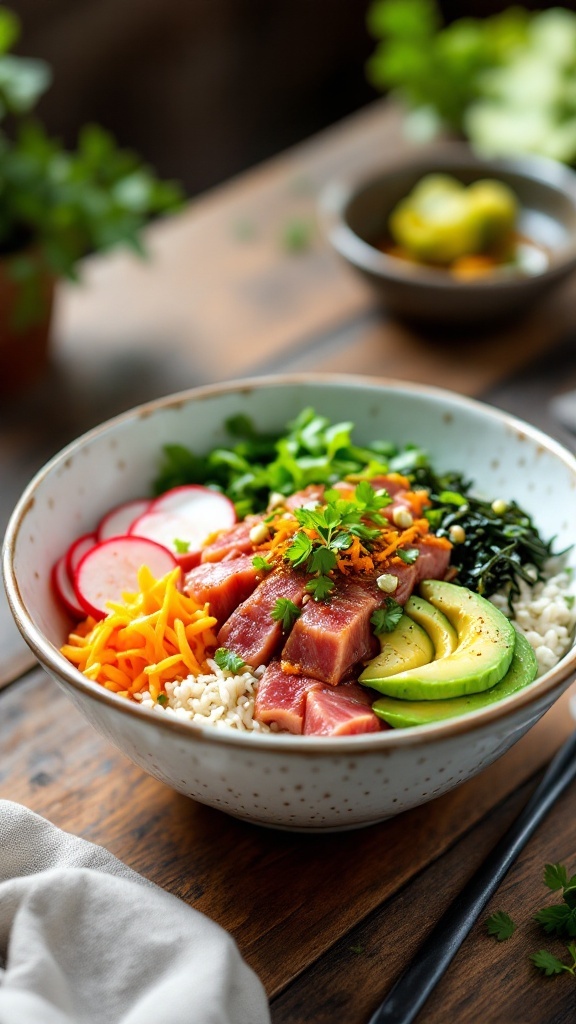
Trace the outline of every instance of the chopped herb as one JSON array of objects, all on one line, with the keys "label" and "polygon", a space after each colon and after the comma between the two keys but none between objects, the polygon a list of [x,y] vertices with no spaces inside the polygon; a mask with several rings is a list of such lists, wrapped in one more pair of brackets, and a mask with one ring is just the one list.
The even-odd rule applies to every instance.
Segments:
[{"label": "chopped herb", "polygon": [[173,541],[173,545],[175,549],[178,554],[184,554],[188,553],[190,546],[190,542],[175,538]]},{"label": "chopped herb", "polygon": [[301,609],[289,599],[285,598],[278,598],[271,613],[272,619],[281,623],[283,632],[288,632],[291,628],[295,621],[301,615]]},{"label": "chopped herb", "polygon": [[[355,487],[353,500],[343,498],[338,490],[330,489],[325,491],[322,504],[313,509],[302,507],[294,509],[294,515],[301,528],[295,536],[286,552],[286,557],[294,567],[302,569],[315,577],[306,585],[306,589],[317,601],[328,599],[335,586],[330,575],[338,566],[338,553],[347,550],[353,542],[353,536],[357,536],[368,549],[380,533],[380,528],[386,521],[380,510],[391,501],[386,491],[377,491],[366,481],[362,481]],[[305,531],[314,533],[313,539]]]},{"label": "chopped herb", "polygon": [[531,956],[532,963],[547,976],[552,976],[567,972],[576,978],[576,943],[570,943],[567,947],[572,962],[567,964],[560,960],[548,950],[541,950]]},{"label": "chopped herb", "polygon": [[364,947],[361,945],[354,945],[349,947],[349,950],[354,953],[358,955],[362,954],[364,951]]},{"label": "chopped herb", "polygon": [[321,575],[309,580],[305,587],[306,592],[312,595],[316,601],[325,601],[330,597],[335,586],[334,581],[329,577]]},{"label": "chopped herb", "polygon": [[403,613],[403,608],[394,598],[388,597],[385,601],[383,607],[377,609],[372,613],[370,621],[374,628],[374,633],[378,635],[392,631],[398,624]]},{"label": "chopped herb", "polygon": [[286,251],[295,253],[305,251],[311,246],[313,231],[313,225],[311,221],[306,220],[299,218],[292,218],[283,225],[281,240],[282,246]]},{"label": "chopped herb", "polygon": [[271,563],[264,557],[259,555],[255,555],[252,559],[252,565],[259,571],[267,572],[271,571],[273,567]]},{"label": "chopped herb", "polygon": [[506,913],[502,911],[497,911],[487,919],[486,923],[488,934],[493,936],[499,941],[504,941],[511,937],[515,930],[516,926],[510,916]]},{"label": "chopped herb", "polygon": [[[566,888],[571,884],[568,878],[568,874],[565,866],[559,863],[553,864],[546,864],[544,871],[544,884],[553,891],[558,891]],[[571,880],[572,884],[575,881]]]},{"label": "chopped herb", "polygon": [[407,564],[414,564],[418,557],[420,553],[418,549],[397,549],[396,554],[401,560]]},{"label": "chopped herb", "polygon": [[228,671],[233,673],[237,673],[245,667],[246,663],[241,657],[230,650],[226,648],[218,648],[214,655],[214,660],[219,668],[224,671]]},{"label": "chopped herb", "polygon": [[161,705],[162,706],[166,706],[168,703],[168,698],[166,694],[165,693],[161,693],[157,696],[156,703]]}]

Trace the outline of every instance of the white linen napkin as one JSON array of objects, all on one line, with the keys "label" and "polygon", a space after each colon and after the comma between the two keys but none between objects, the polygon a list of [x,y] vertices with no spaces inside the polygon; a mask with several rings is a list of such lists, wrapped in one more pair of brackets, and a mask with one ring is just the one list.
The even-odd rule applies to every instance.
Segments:
[{"label": "white linen napkin", "polygon": [[21,805],[0,799],[0,1024],[270,1024],[266,995],[258,978],[243,960],[232,937],[217,924],[132,871],[103,848],[66,833]]}]

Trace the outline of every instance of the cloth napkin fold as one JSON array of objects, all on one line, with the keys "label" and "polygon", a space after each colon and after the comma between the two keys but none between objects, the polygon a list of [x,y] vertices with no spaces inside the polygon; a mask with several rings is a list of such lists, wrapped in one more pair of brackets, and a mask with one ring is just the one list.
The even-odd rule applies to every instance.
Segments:
[{"label": "cloth napkin fold", "polygon": [[0,799],[0,1024],[270,1024],[266,995],[258,978],[243,960],[232,937],[208,918],[138,875],[103,848],[66,833],[21,805]]}]

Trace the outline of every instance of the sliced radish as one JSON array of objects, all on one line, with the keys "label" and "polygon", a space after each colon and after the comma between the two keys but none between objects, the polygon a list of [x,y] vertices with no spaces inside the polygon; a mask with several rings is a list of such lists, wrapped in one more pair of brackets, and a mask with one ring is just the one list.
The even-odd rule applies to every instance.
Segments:
[{"label": "sliced radish", "polygon": [[129,535],[149,538],[169,549],[185,571],[199,563],[203,543],[214,532],[232,527],[236,521],[236,512],[233,504],[225,495],[199,485],[185,485],[171,489],[153,501],[148,511],[138,518],[129,529]]},{"label": "sliced radish", "polygon": [[85,554],[78,565],[74,578],[74,586],[80,603],[86,612],[98,618],[104,617],[107,613],[107,602],[120,600],[124,592],[133,592],[138,590],[137,574],[141,566],[146,565],[154,577],[159,578],[174,569],[177,563],[173,555],[164,547],[152,540],[134,536],[114,537],[102,542],[98,543]]},{"label": "sliced radish", "polygon": [[103,541],[115,536],[122,536],[127,534],[132,523],[148,509],[151,503],[151,499],[135,499],[117,506],[104,515],[97,528],[97,541]]},{"label": "sliced radish", "polygon": [[89,533],[81,536],[71,544],[65,556],[67,570],[71,585],[73,580],[76,569],[83,555],[92,547],[96,544],[97,538],[95,533]]},{"label": "sliced radish", "polygon": [[79,602],[72,583],[68,574],[66,560],[66,555],[64,555],[53,565],[51,576],[52,587],[58,599],[67,612],[74,618],[79,619],[85,618],[86,612]]}]

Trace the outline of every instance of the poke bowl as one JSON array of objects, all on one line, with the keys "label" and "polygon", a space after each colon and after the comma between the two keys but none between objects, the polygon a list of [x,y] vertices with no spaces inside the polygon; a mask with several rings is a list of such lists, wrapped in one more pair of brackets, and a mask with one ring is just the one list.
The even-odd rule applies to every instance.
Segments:
[{"label": "poke bowl", "polygon": [[[476,774],[515,743],[568,687],[576,668],[571,582],[575,534],[576,458],[538,430],[488,405],[445,391],[396,381],[348,376],[293,375],[209,386],[162,398],[124,413],[77,439],[49,462],[30,483],[11,516],[3,547],[4,581],[15,622],[39,661],[91,724],[137,765],[178,792],[255,824],[304,831],[340,830],[369,825],[436,797]],[[502,530],[507,566],[496,580],[492,530]],[[191,534],[183,518],[183,505],[193,505],[197,519]],[[456,655],[481,662],[482,670],[454,666]],[[426,617],[431,605],[440,613],[442,636]],[[485,534],[493,546],[478,554]],[[476,649],[488,638],[488,658]]]},{"label": "poke bowl", "polygon": [[[462,143],[449,143],[421,148],[406,155],[391,157],[386,166],[369,169],[353,177],[328,182],[320,199],[320,214],[327,238],[340,257],[369,283],[387,310],[400,317],[426,324],[477,325],[520,314],[570,275],[576,267],[576,174],[570,168],[546,159],[531,157],[491,159],[478,156]],[[394,216],[427,180],[434,186],[473,186],[493,182],[501,194],[503,186],[516,202],[517,210],[513,258],[478,274],[478,257],[468,257],[466,272],[454,273],[441,264],[418,258],[400,258],[396,247],[389,246],[389,228]],[[419,210],[434,208],[435,229],[441,228],[443,243],[469,238],[466,227],[451,218],[455,208],[440,204],[438,195],[424,197]],[[471,218],[476,227],[481,213],[480,205]]]}]

